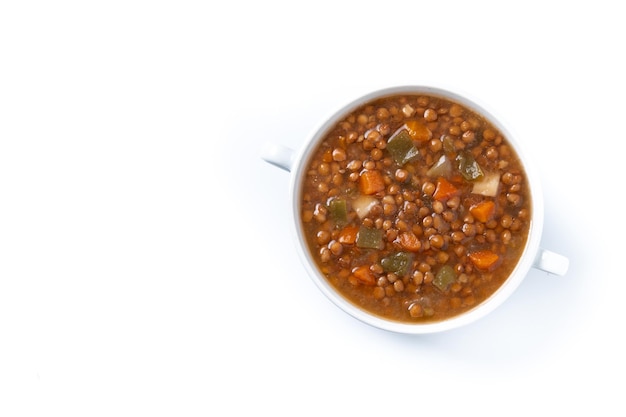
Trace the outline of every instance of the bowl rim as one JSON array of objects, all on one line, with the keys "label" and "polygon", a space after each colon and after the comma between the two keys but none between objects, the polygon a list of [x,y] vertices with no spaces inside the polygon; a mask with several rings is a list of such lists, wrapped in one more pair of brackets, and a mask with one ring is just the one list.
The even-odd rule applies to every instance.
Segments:
[{"label": "bowl rim", "polygon": [[[467,325],[489,314],[504,302],[517,289],[528,273],[540,248],[544,216],[543,196],[540,181],[532,161],[525,153],[516,135],[502,122],[502,118],[494,116],[494,112],[465,93],[462,95],[451,90],[436,86],[418,84],[395,86],[374,90],[347,103],[322,121],[311,133],[295,155],[290,175],[291,229],[299,257],[309,276],[325,296],[340,309],[362,322],[380,329],[398,333],[411,334],[424,334],[441,332]],[[439,321],[419,323],[410,323],[386,319],[368,312],[341,295],[319,271],[303,237],[300,215],[300,188],[304,172],[313,150],[333,126],[349,113],[362,105],[379,98],[401,94],[426,94],[450,99],[470,108],[484,117],[501,131],[515,150],[523,164],[531,193],[531,219],[528,236],[523,254],[507,280],[488,298],[471,309],[459,315]]]}]

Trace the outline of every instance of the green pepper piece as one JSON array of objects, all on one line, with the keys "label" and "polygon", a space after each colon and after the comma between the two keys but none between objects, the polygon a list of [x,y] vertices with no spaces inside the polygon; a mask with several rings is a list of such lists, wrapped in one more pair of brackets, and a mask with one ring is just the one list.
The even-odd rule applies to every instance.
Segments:
[{"label": "green pepper piece", "polygon": [[441,136],[442,146],[445,153],[450,155],[451,154],[455,154],[456,150],[454,143],[454,139],[450,136],[445,134]]},{"label": "green pepper piece", "polygon": [[356,246],[360,248],[379,249],[383,249],[383,239],[382,241],[383,234],[382,230],[374,228],[370,228],[365,226],[361,226],[357,234],[356,241]]},{"label": "green pepper piece", "polygon": [[457,155],[456,160],[458,164],[458,169],[461,174],[466,180],[470,181],[474,181],[479,179],[483,177],[483,172],[481,168],[471,153],[466,151],[462,151]]},{"label": "green pepper piece", "polygon": [[388,150],[395,162],[401,166],[418,156],[419,152],[415,146],[409,133],[406,129],[402,129],[395,133],[388,141],[386,149]]},{"label": "green pepper piece", "polygon": [[397,253],[390,255],[386,257],[381,260],[381,265],[384,271],[388,273],[390,272],[395,273],[399,275],[404,275],[408,272],[412,259],[411,255],[405,252],[397,252]]},{"label": "green pepper piece", "polygon": [[347,203],[345,199],[339,198],[335,198],[330,201],[328,205],[330,217],[331,219],[336,225],[341,226],[347,224],[348,220],[347,207]]},{"label": "green pepper piece", "polygon": [[456,274],[453,268],[448,265],[444,265],[437,273],[435,277],[432,282],[434,286],[435,286],[442,292],[447,290],[450,285],[456,281]]}]

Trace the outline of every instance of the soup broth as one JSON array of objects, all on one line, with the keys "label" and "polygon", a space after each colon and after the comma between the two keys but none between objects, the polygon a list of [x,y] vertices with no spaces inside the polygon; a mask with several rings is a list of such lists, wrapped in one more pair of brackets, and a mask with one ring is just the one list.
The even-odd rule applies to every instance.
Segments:
[{"label": "soup broth", "polygon": [[515,267],[526,245],[531,219],[530,193],[524,169],[514,149],[500,131],[484,117],[463,105],[438,96],[405,94],[377,99],[358,108],[328,130],[307,163],[300,195],[302,225],[308,247],[321,273],[347,299],[361,308],[383,318],[404,322],[440,321],[468,311],[490,297],[503,283]]}]

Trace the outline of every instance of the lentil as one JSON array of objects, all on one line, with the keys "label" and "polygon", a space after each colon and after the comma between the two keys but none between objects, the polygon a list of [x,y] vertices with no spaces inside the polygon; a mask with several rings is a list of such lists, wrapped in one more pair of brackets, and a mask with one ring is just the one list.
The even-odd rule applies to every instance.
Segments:
[{"label": "lentil", "polygon": [[[438,321],[457,315],[484,301],[500,287],[514,268],[525,246],[532,215],[530,195],[523,167],[517,155],[500,131],[480,115],[462,105],[439,97],[421,94],[384,97],[361,106],[329,130],[307,163],[300,199],[302,225],[311,254],[328,281],[345,297],[369,312],[388,319],[406,322]],[[391,154],[387,146],[389,139],[403,130],[414,134],[409,154]],[[469,209],[484,201],[492,201],[496,208],[490,218],[474,217]],[[473,158],[480,169],[472,172],[477,178],[466,179],[461,175],[459,158]],[[473,193],[473,186],[481,180],[483,173],[498,177],[497,188]],[[380,183],[365,196],[359,188],[363,174],[380,178]],[[355,230],[377,231],[365,247],[359,246]],[[330,208],[334,199],[340,199],[347,208],[347,214],[339,219]],[[449,162],[432,177],[427,173],[444,156]],[[400,253],[406,261],[401,268],[388,260]],[[361,211],[355,213],[356,201],[364,198],[374,204],[359,205]],[[439,278],[444,267],[446,279],[455,278],[445,287]],[[438,188],[442,178],[448,185],[444,194]]]}]

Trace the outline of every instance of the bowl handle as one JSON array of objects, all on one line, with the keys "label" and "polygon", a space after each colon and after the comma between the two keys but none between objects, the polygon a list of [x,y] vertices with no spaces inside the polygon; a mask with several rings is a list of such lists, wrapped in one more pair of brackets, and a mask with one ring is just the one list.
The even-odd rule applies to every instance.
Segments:
[{"label": "bowl handle", "polygon": [[561,276],[565,275],[569,267],[569,259],[564,256],[542,248],[539,248],[533,264],[533,267],[549,273]]},{"label": "bowl handle", "polygon": [[292,149],[285,146],[271,143],[266,143],[261,150],[261,158],[267,162],[289,172],[291,171],[293,163],[294,156],[294,152]]}]

